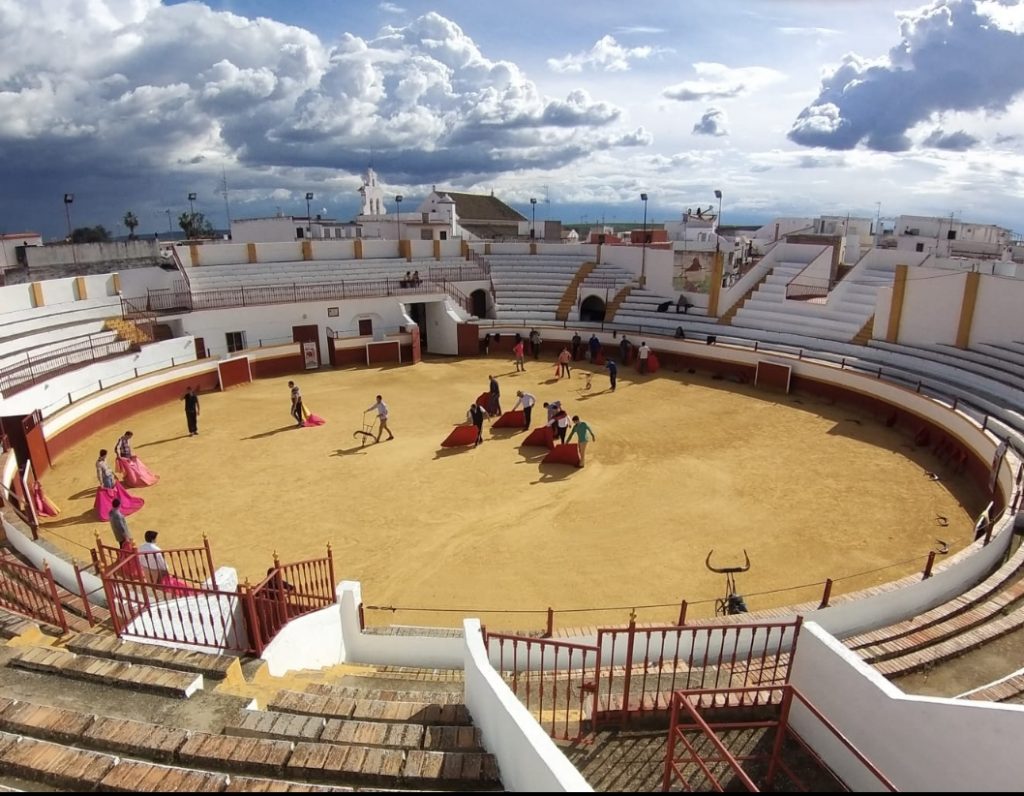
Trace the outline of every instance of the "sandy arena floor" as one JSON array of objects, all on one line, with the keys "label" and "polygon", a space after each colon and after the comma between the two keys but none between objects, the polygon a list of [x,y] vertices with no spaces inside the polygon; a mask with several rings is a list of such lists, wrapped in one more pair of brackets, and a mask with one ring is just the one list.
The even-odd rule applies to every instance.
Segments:
[{"label": "sandy arena floor", "polygon": [[[710,549],[718,566],[739,564],[747,549],[753,566],[737,580],[751,610],[819,598],[824,578],[834,578],[836,595],[920,571],[939,537],[958,550],[972,539],[972,519],[983,506],[981,494],[961,477],[930,481],[925,470],[943,472],[927,452],[915,450],[907,439],[866,415],[807,396],[782,396],[696,374],[665,372],[644,379],[625,371],[614,394],[602,372],[584,392],[585,367],[556,382],[551,363],[527,361],[527,373],[515,374],[510,360],[429,360],[412,367],[311,372],[297,376],[307,407],[328,420],[324,427],[295,429],[290,419],[287,378],[270,379],[201,397],[200,436],[189,438],[181,402],[149,411],[96,434],[64,455],[43,483],[64,514],[44,525],[43,535],[84,561],[96,532],[113,544],[110,528],[92,515],[95,455],[129,428],[135,432],[136,453],[163,479],[154,487],[132,490],[147,502],[128,522],[138,543],[147,528],[159,529],[161,547],[196,546],[208,534],[217,566],[235,566],[241,580],[259,581],[277,551],[284,562],[323,556],[328,542],[333,546],[337,578],[360,580],[367,605],[403,607],[398,612],[367,610],[367,623],[454,625],[465,615],[479,615],[490,628],[543,628],[545,608],[553,606],[559,627],[627,622],[630,606],[666,605],[636,611],[639,621],[673,620],[684,597],[694,618],[711,616],[725,580],[703,566]],[[517,388],[533,392],[539,400],[533,423],[544,417],[540,401],[559,399],[595,429],[586,469],[539,465],[544,449],[518,447],[523,433],[485,427],[485,443],[478,448],[442,449],[439,444],[486,386],[489,372],[500,377],[503,409],[511,409]],[[390,406],[395,441],[362,447],[352,435],[379,391]],[[449,613],[405,608],[460,609]]]}]

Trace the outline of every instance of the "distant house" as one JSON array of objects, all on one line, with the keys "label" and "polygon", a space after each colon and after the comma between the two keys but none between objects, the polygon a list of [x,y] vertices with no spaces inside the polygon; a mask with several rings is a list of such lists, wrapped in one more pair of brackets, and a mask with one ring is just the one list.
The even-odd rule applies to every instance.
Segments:
[{"label": "distant house", "polygon": [[0,272],[22,265],[26,263],[24,251],[24,247],[43,246],[41,234],[34,232],[16,232],[0,234]]}]

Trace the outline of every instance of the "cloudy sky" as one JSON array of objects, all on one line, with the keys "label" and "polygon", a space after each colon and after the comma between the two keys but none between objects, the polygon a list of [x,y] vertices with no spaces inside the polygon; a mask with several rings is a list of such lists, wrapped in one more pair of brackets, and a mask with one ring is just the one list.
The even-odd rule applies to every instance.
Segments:
[{"label": "cloudy sky", "polygon": [[305,212],[305,192],[315,193],[312,210],[345,220],[357,212],[360,174],[372,162],[389,195],[404,194],[404,210],[435,185],[456,190],[495,193],[529,216],[529,197],[538,198],[537,219],[639,221],[645,191],[651,221],[676,220],[684,209],[715,204],[714,189],[723,191],[723,223],[748,223],[781,215],[942,215],[1024,229],[1024,12],[1021,0],[686,0],[649,0],[644,3],[450,0],[446,2],[322,0],[0,0],[0,232],[36,230],[51,238],[66,233],[63,193],[73,192],[72,226],[101,224],[122,235],[121,219],[129,208],[140,218],[140,233],[162,231],[188,207],[187,193],[217,227],[226,224],[225,179],[233,218]]}]

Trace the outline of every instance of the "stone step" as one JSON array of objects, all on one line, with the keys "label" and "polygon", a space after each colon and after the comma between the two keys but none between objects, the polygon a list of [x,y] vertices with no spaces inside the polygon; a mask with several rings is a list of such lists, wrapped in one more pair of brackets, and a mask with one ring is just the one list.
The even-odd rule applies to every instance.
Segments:
[{"label": "stone step", "polygon": [[383,722],[412,723],[428,725],[442,724],[447,725],[468,725],[472,722],[464,705],[441,705],[429,703],[341,698],[334,696],[282,690],[272,699],[266,708],[279,712],[318,716],[326,718],[363,720]]},{"label": "stone step", "polygon": [[315,683],[307,686],[304,692],[346,699],[356,699],[426,703],[444,705],[462,704],[463,700],[463,691],[449,691],[406,689],[397,690],[334,685],[325,683]]},{"label": "stone step", "polygon": [[244,679],[239,657],[231,655],[206,653],[123,640],[112,634],[102,633],[79,634],[65,645],[71,652],[133,663],[152,665],[201,675],[205,678],[218,681],[226,679],[237,682]]},{"label": "stone step", "polygon": [[300,742],[305,741],[387,748],[424,749],[439,751],[483,751],[479,730],[470,726],[453,726],[332,719],[271,711],[244,710],[236,720],[225,725],[225,734]]},{"label": "stone step", "polygon": [[9,661],[9,665],[29,670],[99,683],[110,686],[174,697],[187,698],[203,687],[203,676],[142,664],[134,664],[72,653],[52,648],[31,647]]}]

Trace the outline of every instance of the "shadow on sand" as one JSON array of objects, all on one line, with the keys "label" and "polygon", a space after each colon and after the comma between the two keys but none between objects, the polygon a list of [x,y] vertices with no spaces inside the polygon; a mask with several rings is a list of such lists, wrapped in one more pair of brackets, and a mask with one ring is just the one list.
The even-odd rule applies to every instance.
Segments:
[{"label": "shadow on sand", "polygon": [[289,425],[268,431],[242,438],[243,441],[248,440],[254,440],[266,438],[287,431],[300,428],[301,427],[294,424],[289,424]]},{"label": "shadow on sand", "polygon": [[170,442],[176,441],[181,439],[188,438],[190,435],[186,433],[178,436],[149,442],[134,446],[137,449],[141,449],[164,444]]}]

